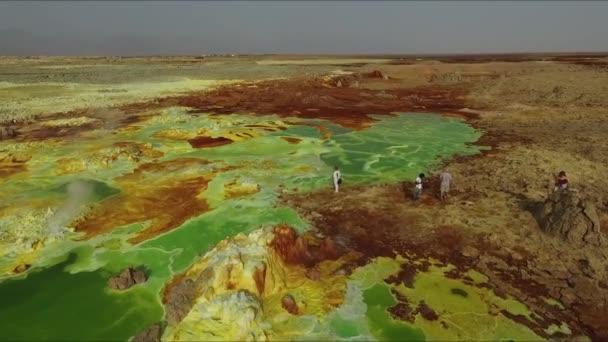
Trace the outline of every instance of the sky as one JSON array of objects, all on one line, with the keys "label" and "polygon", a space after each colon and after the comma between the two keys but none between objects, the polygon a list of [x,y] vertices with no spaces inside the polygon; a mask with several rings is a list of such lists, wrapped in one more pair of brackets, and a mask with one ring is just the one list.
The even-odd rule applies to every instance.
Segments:
[{"label": "sky", "polygon": [[432,54],[608,51],[608,1],[398,1],[168,1],[0,1],[0,55],[159,55],[238,54]]}]

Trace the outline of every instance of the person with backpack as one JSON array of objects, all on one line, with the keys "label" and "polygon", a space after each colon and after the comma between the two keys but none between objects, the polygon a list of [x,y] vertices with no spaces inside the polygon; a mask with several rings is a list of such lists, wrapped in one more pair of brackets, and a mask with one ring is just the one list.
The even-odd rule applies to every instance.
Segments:
[{"label": "person with backpack", "polygon": [[341,175],[338,165],[334,167],[333,176],[333,181],[335,192],[338,193],[339,191],[339,187],[342,182]]}]

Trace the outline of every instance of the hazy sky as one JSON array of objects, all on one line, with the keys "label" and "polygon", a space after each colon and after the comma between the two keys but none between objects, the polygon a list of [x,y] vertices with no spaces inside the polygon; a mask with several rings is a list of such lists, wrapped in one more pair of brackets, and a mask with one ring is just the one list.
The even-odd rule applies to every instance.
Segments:
[{"label": "hazy sky", "polygon": [[524,1],[501,2],[497,1],[428,1],[424,2],[402,1],[301,1],[228,1],[189,1],[125,2],[1,1],[0,6],[0,55],[24,55],[42,54],[65,55],[114,55],[244,53],[339,53],[347,54],[394,53],[412,54],[423,53],[535,52],[608,51],[608,1],[540,1],[536,2]]}]

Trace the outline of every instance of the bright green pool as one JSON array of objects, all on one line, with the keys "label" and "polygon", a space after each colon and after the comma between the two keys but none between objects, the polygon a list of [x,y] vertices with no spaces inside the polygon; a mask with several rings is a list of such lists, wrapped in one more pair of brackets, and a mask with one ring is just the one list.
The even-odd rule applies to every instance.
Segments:
[{"label": "bright green pool", "polygon": [[[164,152],[163,161],[185,158],[198,158],[209,160],[213,164],[237,167],[215,176],[202,196],[211,205],[211,210],[186,222],[178,228],[135,246],[125,241],[145,226],[146,222],[134,223],[88,241],[60,240],[48,245],[37,257],[30,272],[24,277],[6,279],[0,283],[0,340],[126,340],[147,326],[161,320],[164,315],[158,292],[172,276],[186,269],[197,256],[204,253],[220,240],[238,233],[251,231],[261,226],[287,223],[303,231],[307,226],[292,209],[275,206],[279,189],[307,191],[329,186],[333,164],[341,167],[345,185],[412,180],[419,172],[429,172],[443,161],[455,155],[478,153],[479,148],[473,144],[481,134],[459,119],[429,114],[405,113],[393,116],[377,116],[378,121],[367,130],[355,131],[321,120],[300,120],[305,124],[322,125],[332,136],[324,141],[322,131],[309,125],[284,124],[277,116],[211,115],[187,116],[182,109],[171,109],[162,114],[163,120],[149,120],[142,128],[80,142],[66,142],[32,157],[30,179],[21,179],[0,184],[0,190],[34,198],[47,198],[64,184],[75,179],[89,179],[102,184],[103,197],[116,195],[116,177],[131,172],[134,164],[119,159],[111,168],[85,170],[79,173],[59,175],[54,173],[55,161],[79,151],[101,149],[118,141],[133,141],[147,143]],[[402,333],[417,339],[422,337],[417,330],[386,322],[388,315],[383,309],[394,299],[379,285],[367,290],[364,295],[369,304],[371,332],[378,339],[394,339]],[[180,129],[189,133],[202,128],[218,135],[245,128],[256,132],[255,137],[213,148],[193,149],[186,141],[175,141],[152,137],[155,132],[168,129]],[[106,284],[109,276],[130,265],[145,265],[150,273],[150,280],[144,285],[122,292],[108,290]],[[249,196],[225,200],[222,193],[224,184],[234,180],[258,184],[261,190]],[[337,323],[345,338],[355,333],[347,321]],[[279,132],[248,127],[261,124],[287,127]],[[0,254],[0,265],[15,257],[13,252]],[[283,137],[297,137],[299,143],[289,143]],[[62,196],[53,195],[61,204]]]}]

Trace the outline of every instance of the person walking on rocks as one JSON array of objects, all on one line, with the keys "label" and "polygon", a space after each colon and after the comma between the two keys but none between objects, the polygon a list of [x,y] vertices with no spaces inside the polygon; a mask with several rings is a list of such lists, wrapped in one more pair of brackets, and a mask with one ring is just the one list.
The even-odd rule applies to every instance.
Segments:
[{"label": "person walking on rocks", "polygon": [[335,192],[338,193],[339,191],[340,184],[342,183],[341,174],[338,166],[336,166],[334,167],[333,176],[333,181]]},{"label": "person walking on rocks", "polygon": [[447,199],[450,188],[453,178],[451,174],[445,170],[439,175],[440,181],[440,199],[443,200]]},{"label": "person walking on rocks", "polygon": [[421,197],[423,185],[423,181],[425,177],[426,176],[422,173],[417,176],[415,182],[414,195],[414,199],[415,201],[419,199]]},{"label": "person walking on rocks", "polygon": [[565,172],[561,171],[556,179],[554,192],[555,191],[563,191],[568,189],[569,184],[568,179]]}]

